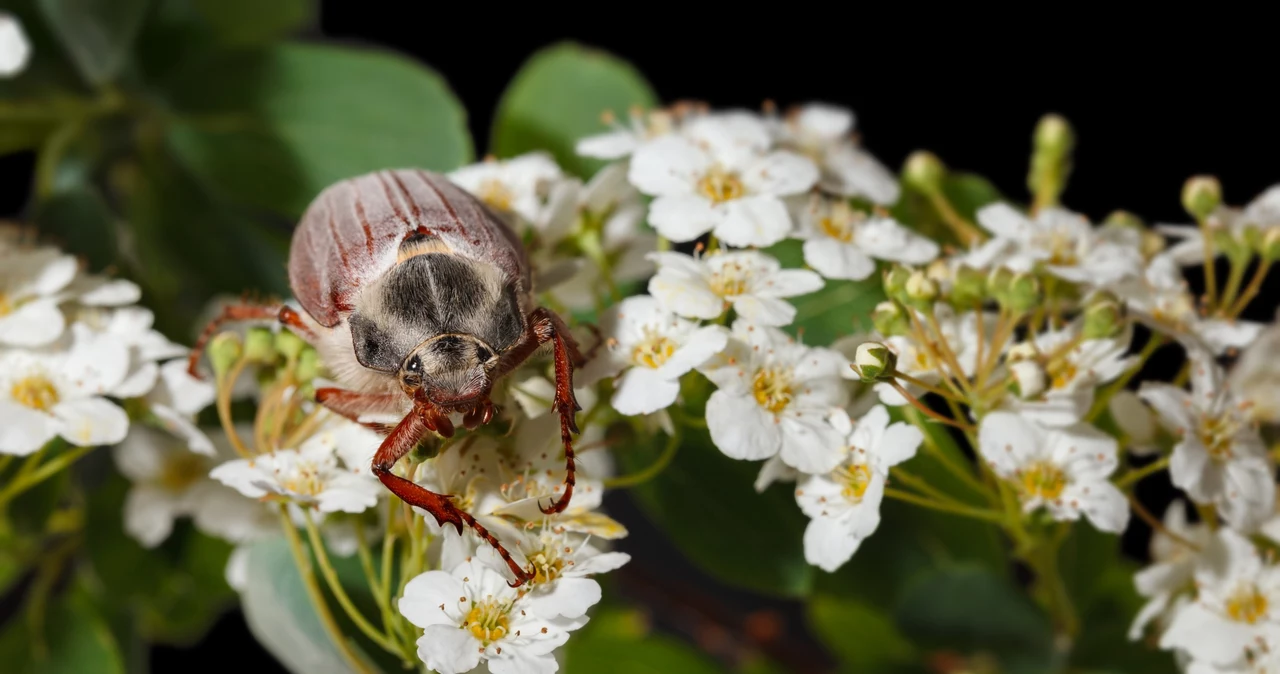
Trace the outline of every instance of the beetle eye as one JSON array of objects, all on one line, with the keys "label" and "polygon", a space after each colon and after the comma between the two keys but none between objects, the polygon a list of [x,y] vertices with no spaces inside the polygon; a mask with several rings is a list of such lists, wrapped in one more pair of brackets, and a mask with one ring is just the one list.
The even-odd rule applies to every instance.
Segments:
[{"label": "beetle eye", "polygon": [[478,346],[476,354],[478,359],[482,362],[487,362],[492,357],[492,353],[486,348],[482,346]]},{"label": "beetle eye", "polygon": [[422,364],[420,358],[417,356],[413,356],[405,366],[406,372],[417,374],[422,372]]}]

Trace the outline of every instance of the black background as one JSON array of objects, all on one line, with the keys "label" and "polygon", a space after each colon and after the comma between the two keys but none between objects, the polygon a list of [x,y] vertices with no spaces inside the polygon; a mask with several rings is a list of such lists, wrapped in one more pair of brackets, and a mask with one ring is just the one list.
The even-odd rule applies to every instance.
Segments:
[{"label": "black background", "polygon": [[[1127,25],[1117,15],[1061,5],[1041,16],[941,16],[919,5],[894,18],[868,14],[870,8],[845,5],[840,9],[782,3],[757,8],[727,3],[698,8],[687,4],[615,3],[572,9],[542,3],[519,15],[491,3],[423,4],[414,12],[409,3],[333,0],[325,2],[315,37],[391,48],[415,57],[441,71],[467,107],[478,151],[483,152],[494,107],[511,76],[535,49],[566,38],[607,49],[631,61],[650,80],[662,100],[700,99],[716,107],[758,107],[767,98],[784,107],[817,99],[855,109],[864,146],[895,169],[913,149],[931,149],[950,166],[988,176],[1006,197],[1022,200],[1032,127],[1043,112],[1065,114],[1079,133],[1074,173],[1063,201],[1096,220],[1121,207],[1154,222],[1185,222],[1178,196],[1184,179],[1200,172],[1220,176],[1228,203],[1244,203],[1280,178],[1274,44],[1244,31],[1259,18],[1200,7],[1194,15],[1135,16]],[[715,639],[716,615],[740,616],[761,608],[778,610],[798,663],[821,663],[822,657],[804,638],[795,607],[724,590],[690,568],[644,520],[622,493],[607,499],[609,510],[631,528],[633,535],[620,546],[637,557],[618,577],[616,591],[648,604],[660,625],[697,640]],[[223,618],[206,640],[192,649],[157,648],[152,661],[154,672],[176,671],[193,665],[227,665],[268,671],[278,667],[249,636],[238,613]],[[14,175],[0,183],[0,213],[18,214],[24,201],[28,178]],[[1126,549],[1137,557],[1144,553],[1146,532],[1139,522],[1126,537]],[[1162,477],[1144,483],[1142,492],[1162,500],[1169,495]],[[10,169],[29,169],[29,159],[13,158],[0,164]]]}]

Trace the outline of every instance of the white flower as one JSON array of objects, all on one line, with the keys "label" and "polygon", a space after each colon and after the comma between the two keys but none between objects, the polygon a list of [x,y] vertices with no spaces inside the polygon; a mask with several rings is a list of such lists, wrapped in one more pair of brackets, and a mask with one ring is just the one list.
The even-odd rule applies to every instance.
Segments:
[{"label": "white flower", "polygon": [[1251,403],[1245,413],[1254,421],[1272,424],[1280,423],[1280,358],[1275,357],[1280,351],[1280,324],[1274,323],[1262,332],[1253,343],[1246,348],[1237,360],[1228,375],[1228,384],[1237,398]]},{"label": "white flower", "polygon": [[[1134,583],[1139,594],[1148,600],[1132,622],[1128,636],[1133,641],[1141,638],[1148,624],[1155,620],[1164,626],[1180,606],[1178,600],[1194,591],[1193,576],[1196,567],[1202,558],[1201,553],[1161,531],[1153,533],[1150,546],[1152,564],[1135,574]],[[1209,546],[1214,534],[1204,523],[1187,523],[1185,503],[1176,499],[1165,513],[1163,523],[1166,530],[1199,547],[1201,551]]]},{"label": "white flower", "polygon": [[[879,509],[890,467],[913,457],[924,437],[920,430],[903,422],[889,424],[889,414],[884,406],[876,406],[860,419],[849,437],[849,448],[840,464],[830,472],[807,476],[799,481],[795,492],[798,504],[810,520],[803,537],[806,561],[832,573],[850,559],[862,542],[876,530],[880,521]],[[837,429],[848,432],[848,417],[840,417],[843,421],[837,423]]]},{"label": "white flower", "polygon": [[[1207,218],[1207,225],[1211,231],[1224,232],[1242,246],[1248,245],[1250,241],[1260,241],[1270,229],[1280,228],[1280,184],[1269,188],[1242,209],[1221,206]],[[1198,225],[1179,225],[1157,224],[1155,230],[1178,241],[1166,251],[1172,259],[1182,266],[1204,265],[1204,233]],[[1215,245],[1212,252],[1217,257],[1225,252],[1221,245]]]},{"label": "white flower", "polygon": [[664,309],[657,300],[649,296],[633,296],[625,300],[606,315],[602,332],[610,337],[609,353],[615,371],[623,370],[616,383],[612,403],[615,410],[624,415],[648,414],[667,407],[674,403],[679,393],[681,377],[724,349],[728,339],[727,331],[719,326],[699,326]]},{"label": "white flower", "polygon": [[785,463],[806,473],[824,473],[834,469],[844,457],[844,436],[829,420],[846,403],[847,391],[841,377],[842,370],[848,369],[848,361],[838,353],[829,349],[803,346],[776,328],[754,325],[739,319],[733,326],[733,335],[724,354],[699,369],[719,388],[711,394],[706,406],[707,423],[712,440],[721,451],[734,459],[761,460],[778,454]]},{"label": "white flower", "polygon": [[768,150],[772,142],[766,125],[750,113],[733,112],[698,118],[688,123],[681,134],[660,137],[637,148],[631,160],[629,178],[640,191],[656,197],[650,206],[649,221],[662,236],[677,242],[690,241],[710,231],[723,242],[732,246],[768,246],[784,239],[793,224],[781,197],[804,193],[818,180],[818,170],[808,158],[789,152]]},{"label": "white flower", "polygon": [[613,160],[625,158],[630,155],[645,142],[677,131],[684,110],[661,110],[643,111],[636,109],[629,112],[629,124],[623,124],[611,118],[605,121],[614,127],[611,131],[582,138],[577,141],[575,148],[577,154],[598,159]]},{"label": "white flower", "polygon": [[772,129],[779,144],[811,158],[821,169],[820,186],[823,190],[847,197],[863,197],[877,204],[890,205],[898,201],[900,190],[896,177],[874,157],[857,146],[851,134],[854,124],[854,114],[846,108],[820,103],[811,103],[798,109],[781,120],[772,120]]},{"label": "white flower", "polygon": [[25,69],[31,54],[31,46],[21,25],[15,17],[7,12],[0,12],[0,77],[8,78],[18,75]]},{"label": "white flower", "polygon": [[429,571],[411,580],[398,602],[398,609],[409,621],[425,630],[418,642],[418,655],[427,667],[443,674],[457,674],[470,671],[485,661],[493,674],[551,674],[559,668],[552,652],[568,640],[570,632],[584,625],[588,618],[552,618],[547,615],[554,606],[553,598],[536,592],[524,593],[508,586],[506,578],[496,570],[480,563],[465,563],[450,571]]},{"label": "white flower", "polygon": [[75,258],[51,247],[0,249],[0,346],[7,345],[27,347],[46,345],[57,339],[64,331],[66,320],[58,305],[67,297],[65,291],[76,275],[77,265]]},{"label": "white flower", "polygon": [[[979,365],[977,361],[979,343],[983,345],[985,359],[991,357],[992,334],[994,327],[993,316],[984,312],[980,314],[970,311],[958,314],[948,305],[940,303],[933,307],[942,338],[952,351],[965,376],[972,376]],[[895,369],[931,384],[941,380],[943,369],[947,367],[932,347],[921,344],[912,336],[896,335],[879,339],[897,355]],[[889,383],[880,382],[873,386],[884,405],[899,406],[907,404],[907,400]],[[914,395],[919,395],[919,388],[913,384],[908,383],[903,386]],[[980,340],[978,332],[980,320],[984,334]]]},{"label": "white flower", "polygon": [[[383,490],[367,469],[367,461],[353,461],[345,466],[340,465],[335,449],[335,433],[323,432],[302,442],[299,449],[284,449],[247,459],[237,459],[220,465],[211,472],[211,477],[235,489],[251,499],[275,495],[300,504],[312,505],[322,513],[338,512],[359,513],[375,506]],[[356,424],[344,421],[340,423],[359,428]]]},{"label": "white flower", "polygon": [[814,195],[797,217],[797,227],[791,236],[805,240],[803,248],[805,262],[827,278],[836,279],[863,280],[876,270],[873,258],[915,265],[928,263],[938,255],[939,249],[936,243],[909,230],[889,217],[869,216],[851,207],[846,200]]},{"label": "white flower", "polygon": [[1189,349],[1192,391],[1165,384],[1144,383],[1138,395],[1156,410],[1164,425],[1182,436],[1170,458],[1170,476],[1174,485],[1184,490],[1196,503],[1216,505],[1220,515],[1233,527],[1245,532],[1251,531],[1273,513],[1275,499],[1274,470],[1261,437],[1224,381],[1223,371],[1207,353],[1199,349]]},{"label": "white flower", "polygon": [[1000,477],[1011,482],[1017,491],[1025,513],[1044,507],[1055,520],[1074,521],[1083,513],[1098,530],[1115,533],[1123,532],[1128,522],[1129,514],[1125,497],[1108,479],[1118,465],[1116,441],[1089,425],[1077,424],[1061,428],[1045,428],[1010,412],[996,411],[983,417],[979,431],[979,450]]},{"label": "white flower", "polygon": [[1233,666],[1243,662],[1248,651],[1262,644],[1280,644],[1280,568],[1265,562],[1250,541],[1231,529],[1220,529],[1210,548],[1205,550],[1194,576],[1197,593],[1195,601],[1178,610],[1160,641],[1161,648],[1175,648],[1187,652],[1192,658],[1220,666]]},{"label": "white flower", "polygon": [[650,258],[658,264],[658,273],[649,282],[648,291],[673,313],[690,318],[715,319],[722,315],[731,306],[739,316],[756,323],[774,326],[786,325],[795,318],[796,308],[783,299],[812,292],[821,288],[823,283],[819,275],[807,270],[783,269],[776,259],[755,251],[719,252],[699,258],[673,252],[651,253]]},{"label": "white flower", "polygon": [[[65,308],[69,317],[88,326],[96,332],[112,335],[124,342],[129,349],[129,367],[125,379],[109,393],[116,398],[134,398],[144,396],[156,386],[160,361],[184,357],[189,349],[172,342],[153,328],[154,315],[150,310],[136,306],[119,306],[137,300],[137,286],[125,280],[101,286],[79,297]],[[72,283],[72,288],[80,284],[82,277]],[[85,300],[92,300],[94,304],[88,304]]]},{"label": "white flower", "polygon": [[1108,235],[1108,231],[1096,230],[1083,216],[1058,208],[1041,209],[1032,220],[1004,203],[996,203],[980,208],[976,217],[984,228],[996,235],[995,241],[1007,244],[1007,254],[994,261],[1015,271],[1030,271],[1041,263],[1048,272],[1071,282],[1095,286],[1106,286],[1125,278],[1136,276],[1141,272],[1144,260],[1140,250]]},{"label": "white flower", "polygon": [[1007,402],[1007,407],[1038,423],[1048,426],[1064,426],[1080,421],[1092,406],[1097,387],[1114,380],[1136,365],[1137,357],[1126,356],[1131,335],[1125,333],[1121,338],[1081,340],[1078,325],[1059,330],[1040,333],[1029,343],[1025,343],[1014,348],[1026,347],[1044,373],[1046,388],[1042,395],[1031,395],[1024,399],[1012,399]]},{"label": "white flower", "polygon": [[[213,457],[193,452],[181,440],[159,430],[135,424],[123,441],[113,448],[113,456],[119,471],[133,483],[124,504],[124,529],[145,547],[155,547],[168,537],[177,517],[191,517],[202,532],[236,543],[251,541],[279,529],[274,516],[262,503],[250,499],[209,478],[209,471],[216,463]],[[231,456],[229,448],[223,447],[222,457]]]},{"label": "white flower", "polygon": [[492,159],[460,168],[448,174],[450,180],[474,195],[497,212],[509,216],[514,214],[527,223],[533,223],[538,220],[544,200],[548,195],[552,185],[563,177],[563,173],[550,155],[544,152],[534,152],[505,160]]},{"label": "white flower", "polygon": [[[600,600],[601,592],[598,583],[588,576],[616,570],[630,561],[630,555],[619,552],[605,552],[590,544],[590,536],[565,531],[561,528],[544,526],[522,540],[521,550],[535,574],[529,585],[531,592],[542,600],[542,614],[550,618],[560,617],[574,619],[584,616],[589,608]],[[504,567],[490,548],[484,555],[489,564],[500,570]]]},{"label": "white flower", "polygon": [[1215,355],[1221,355],[1231,348],[1242,348],[1250,344],[1260,333],[1263,325],[1249,321],[1202,318],[1197,311],[1195,303],[1175,260],[1166,252],[1156,256],[1150,261],[1141,277],[1128,279],[1114,286],[1115,293],[1125,301],[1127,308],[1146,325],[1157,331],[1185,341],[1196,341]]},{"label": "white flower", "polygon": [[55,436],[60,436],[72,445],[83,446],[115,444],[124,438],[130,422],[123,409],[102,397],[124,378],[128,352],[122,342],[109,336],[94,334],[81,324],[73,324],[72,330],[52,345],[32,350],[0,350],[0,420],[0,453],[24,455],[34,452]]}]

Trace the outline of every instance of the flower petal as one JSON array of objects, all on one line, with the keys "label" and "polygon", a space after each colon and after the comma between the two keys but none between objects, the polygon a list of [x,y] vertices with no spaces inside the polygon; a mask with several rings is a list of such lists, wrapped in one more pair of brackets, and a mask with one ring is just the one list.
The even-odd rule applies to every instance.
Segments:
[{"label": "flower petal", "polygon": [[865,280],[875,271],[875,262],[856,246],[833,238],[824,237],[806,240],[803,245],[804,262],[828,279],[853,280]]},{"label": "flower petal", "polygon": [[34,453],[57,434],[60,425],[57,419],[52,416],[28,407],[4,400],[0,400],[0,417],[3,421],[0,425],[0,453],[24,456]]},{"label": "flower petal", "polygon": [[665,377],[659,371],[642,367],[632,367],[622,374],[616,382],[616,389],[611,402],[617,412],[626,416],[633,416],[652,413],[669,406],[675,402],[680,390],[679,380]]},{"label": "flower petal", "polygon": [[23,304],[9,314],[0,317],[0,343],[23,347],[34,347],[51,343],[59,337],[65,328],[65,319],[55,300],[48,298],[39,298]]},{"label": "flower petal", "polygon": [[714,355],[723,351],[728,343],[728,332],[720,326],[704,326],[695,330],[683,339],[683,344],[678,347],[656,372],[668,379],[675,379],[706,362]]},{"label": "flower petal", "polygon": [[752,289],[753,294],[763,297],[787,298],[814,292],[821,289],[824,285],[822,278],[817,274],[811,271],[798,269],[783,269],[767,276],[764,282],[755,284]]},{"label": "flower petal", "polygon": [[477,667],[480,663],[482,648],[480,644],[471,634],[469,630],[460,629],[458,625],[433,624],[427,627],[417,642],[419,658],[425,663],[428,669],[434,670],[440,674],[461,674]]},{"label": "flower petal", "polygon": [[129,491],[125,499],[123,515],[125,531],[145,548],[154,548],[166,539],[172,531],[174,520],[180,513],[181,500],[174,494],[157,486],[145,484],[137,484]]},{"label": "flower petal", "polygon": [[78,446],[110,445],[118,443],[126,436],[130,421],[124,410],[117,405],[103,398],[92,397],[70,400],[59,403],[50,412],[61,421],[59,433],[66,441]]},{"label": "flower petal", "polygon": [[576,153],[588,157],[609,160],[620,159],[634,152],[640,143],[637,135],[630,130],[620,129],[615,131],[608,132],[583,138],[578,141],[575,146]]},{"label": "flower petal", "polygon": [[732,458],[746,460],[759,460],[768,458],[778,452],[782,442],[780,424],[775,423],[771,415],[766,415],[754,399],[748,396],[734,396],[717,389],[710,397],[706,405],[707,424],[714,444],[725,454]]},{"label": "flower petal", "polygon": [[819,175],[818,167],[807,157],[789,151],[777,151],[755,160],[743,169],[741,176],[744,184],[751,193],[784,196],[799,194],[807,191],[817,182]]},{"label": "flower petal", "polygon": [[725,244],[736,247],[769,246],[779,242],[786,238],[792,227],[791,219],[783,202],[775,196],[762,194],[748,196],[726,202],[719,207],[723,210],[723,217],[714,227],[714,233]]},{"label": "flower petal", "polygon": [[586,578],[562,577],[550,583],[542,586],[535,592],[533,605],[538,616],[550,618],[560,617],[577,618],[585,615],[588,609],[598,603],[602,597],[600,585],[594,580]]},{"label": "flower petal", "polygon": [[713,229],[725,218],[725,214],[714,207],[711,202],[701,196],[691,195],[667,195],[655,198],[650,207],[649,222],[660,235],[677,243],[691,241]]},{"label": "flower petal", "polygon": [[851,534],[849,522],[842,518],[826,517],[817,517],[810,521],[804,533],[803,540],[806,561],[828,572],[835,572],[852,557],[862,542]]},{"label": "flower petal", "polygon": [[845,196],[864,197],[879,205],[888,206],[897,202],[901,192],[897,177],[872,155],[850,142],[846,142],[828,150],[824,158],[824,173],[822,182],[823,188]]},{"label": "flower petal", "polygon": [[452,625],[456,628],[458,623],[450,616],[460,612],[458,598],[464,595],[464,589],[462,581],[448,572],[436,570],[423,573],[410,580],[397,604],[398,611],[414,625],[423,628],[435,625]]},{"label": "flower petal", "polygon": [[629,554],[620,552],[607,552],[594,555],[584,560],[576,561],[572,569],[564,571],[566,575],[583,576],[609,572],[620,568],[630,561],[631,557]]},{"label": "flower petal", "polygon": [[628,175],[629,181],[642,192],[656,196],[693,195],[697,182],[712,164],[712,160],[705,151],[686,138],[672,135],[660,137],[644,144],[635,150],[631,159]]},{"label": "flower petal", "polygon": [[794,306],[782,299],[752,295],[741,295],[734,298],[731,303],[734,309],[742,319],[763,326],[782,326],[790,324],[795,318],[796,310]]},{"label": "flower petal", "polygon": [[831,471],[842,461],[846,454],[846,450],[843,436],[823,418],[817,415],[807,414],[803,415],[795,414],[782,417],[781,424],[781,446],[779,455],[784,462],[802,472],[812,474],[819,474]]}]

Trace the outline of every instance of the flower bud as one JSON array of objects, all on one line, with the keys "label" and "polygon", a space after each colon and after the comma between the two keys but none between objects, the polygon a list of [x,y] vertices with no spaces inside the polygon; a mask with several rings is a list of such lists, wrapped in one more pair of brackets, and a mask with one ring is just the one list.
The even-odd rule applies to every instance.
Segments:
[{"label": "flower bud", "polygon": [[299,382],[308,383],[312,381],[320,375],[321,368],[318,353],[313,347],[307,346],[299,353],[296,371],[296,378]]},{"label": "flower bud", "polygon": [[968,267],[962,266],[955,271],[948,300],[959,309],[970,309],[986,300],[987,286],[987,273]]},{"label": "flower bud", "polygon": [[1038,396],[1045,390],[1046,382],[1046,376],[1043,368],[1033,360],[1019,360],[1009,365],[1011,376],[1009,387],[1012,393],[1022,399],[1029,399]]},{"label": "flower bud", "polygon": [[276,350],[274,342],[275,338],[271,330],[264,327],[252,327],[247,330],[244,342],[244,357],[251,363],[263,365],[269,365],[275,362],[279,354]]},{"label": "flower bud", "polygon": [[1114,337],[1123,330],[1125,321],[1125,313],[1123,304],[1113,295],[1109,293],[1099,293],[1092,298],[1084,311],[1082,334],[1087,339],[1104,339]]},{"label": "flower bud", "polygon": [[243,345],[239,336],[233,332],[224,332],[218,334],[210,341],[207,352],[216,377],[221,378],[239,361],[243,354]]},{"label": "flower bud", "polygon": [[916,151],[909,156],[904,166],[903,173],[903,181],[908,185],[921,192],[929,194],[941,191],[942,181],[946,174],[946,167],[935,154],[925,151]]},{"label": "flower bud", "polygon": [[1112,397],[1108,404],[1110,414],[1117,427],[1124,433],[1129,444],[1131,453],[1138,455],[1146,455],[1159,450],[1156,445],[1157,427],[1151,411],[1134,392],[1127,390],[1120,390]]},{"label": "flower bud", "polygon": [[1014,274],[1012,271],[1004,267],[996,267],[991,270],[987,277],[986,282],[987,288],[990,295],[999,301],[1003,301],[1002,298],[1007,295],[1010,282]]},{"label": "flower bud", "polygon": [[1269,227],[1264,230],[1258,245],[1258,253],[1266,262],[1274,262],[1280,259],[1280,227]]},{"label": "flower bud", "polygon": [[289,363],[296,363],[300,353],[307,345],[305,341],[289,330],[285,329],[280,329],[275,335],[275,348]]},{"label": "flower bud", "polygon": [[938,296],[939,292],[937,283],[929,277],[925,272],[917,270],[906,280],[905,293],[908,299],[914,303],[921,304],[927,304],[933,302]]},{"label": "flower bud", "polygon": [[1222,194],[1220,182],[1214,176],[1194,176],[1185,183],[1182,193],[1182,203],[1187,212],[1200,221],[1208,217],[1222,203]]},{"label": "flower bud", "polygon": [[1006,355],[1009,362],[1024,360],[1033,360],[1038,357],[1039,351],[1033,342],[1025,341],[1011,346]]},{"label": "flower bud", "polygon": [[896,368],[896,355],[885,345],[875,342],[864,342],[857,347],[851,368],[860,376],[863,382],[871,383],[878,380],[891,378]]},{"label": "flower bud", "polygon": [[1245,264],[1252,255],[1255,249],[1260,247],[1260,237],[1258,232],[1252,228],[1246,229],[1242,236],[1227,228],[1212,230],[1212,236],[1215,248],[1222,251],[1228,259],[1239,264]]},{"label": "flower bud", "polygon": [[886,301],[878,304],[873,311],[871,319],[875,329],[880,335],[887,336],[903,335],[909,332],[908,317],[900,305],[892,301]]},{"label": "flower bud", "polygon": [[1015,312],[1026,312],[1040,305],[1043,300],[1043,293],[1041,283],[1035,275],[1028,273],[1016,273],[1010,279],[1006,296],[1006,305]]},{"label": "flower bud", "polygon": [[1072,128],[1065,118],[1057,114],[1047,114],[1040,119],[1034,131],[1033,142],[1035,151],[1062,157],[1073,149],[1075,139]]},{"label": "flower bud", "polygon": [[892,299],[901,299],[905,291],[906,284],[912,273],[910,269],[901,265],[895,265],[885,274],[883,284],[886,295]]},{"label": "flower bud", "polygon": [[409,460],[411,464],[417,464],[436,457],[440,453],[441,447],[441,442],[432,434],[426,434],[413,448],[409,454]]}]

